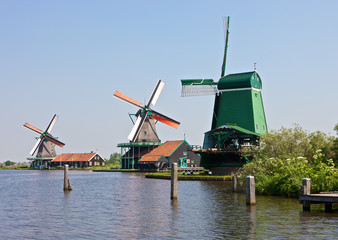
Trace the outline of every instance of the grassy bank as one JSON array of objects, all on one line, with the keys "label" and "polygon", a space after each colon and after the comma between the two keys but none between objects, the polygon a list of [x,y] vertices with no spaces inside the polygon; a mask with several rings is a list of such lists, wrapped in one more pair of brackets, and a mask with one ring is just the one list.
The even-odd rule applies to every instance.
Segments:
[{"label": "grassy bank", "polygon": [[14,165],[16,166],[2,166],[1,165],[0,170],[18,170],[29,169],[29,167],[27,166],[20,166]]}]

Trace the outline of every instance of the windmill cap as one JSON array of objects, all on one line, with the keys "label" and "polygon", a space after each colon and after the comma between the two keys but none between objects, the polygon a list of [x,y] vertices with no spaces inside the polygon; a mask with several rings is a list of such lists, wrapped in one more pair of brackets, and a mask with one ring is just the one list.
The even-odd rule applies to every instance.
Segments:
[{"label": "windmill cap", "polygon": [[262,89],[262,84],[260,76],[254,71],[252,72],[240,73],[227,75],[221,78],[218,83],[218,90],[236,89],[247,88]]}]

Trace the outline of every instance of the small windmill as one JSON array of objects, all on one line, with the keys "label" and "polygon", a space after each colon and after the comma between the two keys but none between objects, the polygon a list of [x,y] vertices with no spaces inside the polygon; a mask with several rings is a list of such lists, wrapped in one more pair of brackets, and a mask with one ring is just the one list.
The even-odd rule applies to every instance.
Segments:
[{"label": "small windmill", "polygon": [[32,155],[32,157],[37,150],[37,152],[36,158],[51,158],[56,157],[55,149],[55,145],[62,147],[66,145],[60,141],[56,138],[51,135],[51,131],[55,124],[58,117],[55,113],[52,119],[45,131],[43,131],[27,123],[26,122],[23,126],[28,128],[37,133],[41,136],[38,138],[36,143],[30,152],[30,155]]},{"label": "small windmill", "polygon": [[159,121],[172,127],[177,128],[180,124],[179,122],[151,109],[156,103],[163,88],[165,84],[163,81],[159,80],[157,83],[147,104],[143,106],[141,103],[125,95],[118,91],[114,92],[114,97],[133,105],[139,108],[138,112],[136,114],[136,121],[133,128],[127,138],[132,142],[159,142],[159,140],[155,126],[155,120]]}]

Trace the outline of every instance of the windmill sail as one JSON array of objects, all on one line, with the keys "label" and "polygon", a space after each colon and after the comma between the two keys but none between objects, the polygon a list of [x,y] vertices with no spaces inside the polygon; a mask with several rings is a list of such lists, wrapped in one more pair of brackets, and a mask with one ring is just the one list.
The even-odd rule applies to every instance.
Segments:
[{"label": "windmill sail", "polygon": [[28,128],[40,134],[44,133],[43,132],[42,130],[35,127],[27,123],[26,122],[23,126]]},{"label": "windmill sail", "polygon": [[217,83],[216,83],[211,79],[182,79],[181,81],[182,85],[182,89],[181,94],[182,97],[198,96],[207,95],[214,95],[218,92],[217,89]]},{"label": "windmill sail", "polygon": [[[217,83],[215,82],[211,79],[181,79],[182,87],[181,97],[199,96],[208,95],[218,95],[218,92]],[[224,27],[225,41],[224,56],[222,64],[221,78],[225,76],[226,59],[227,55],[228,42],[229,28],[229,23],[230,17],[224,17],[223,19]]]},{"label": "windmill sail", "polygon": [[130,133],[128,136],[128,139],[133,142],[134,142],[140,132],[142,126],[145,121],[147,116],[145,115],[141,116],[138,116],[138,117],[135,124]]},{"label": "windmill sail", "polygon": [[50,133],[55,124],[57,119],[58,119],[58,116],[55,114],[52,119],[47,128],[45,132]]},{"label": "windmill sail", "polygon": [[137,107],[142,108],[141,103],[125,95],[118,91],[116,91],[113,96],[121,100],[131,104]]},{"label": "windmill sail", "polygon": [[153,118],[163,123],[175,128],[179,128],[178,127],[180,124],[181,123],[164,115],[160,113],[153,110],[152,111],[152,118]]},{"label": "windmill sail", "polygon": [[48,141],[60,147],[63,147],[65,144],[62,142],[61,142],[55,138],[49,135],[47,136],[46,137],[46,141]]},{"label": "windmill sail", "polygon": [[163,81],[159,80],[150,98],[147,106],[155,106],[156,103],[162,90],[164,87],[165,83]]},{"label": "windmill sail", "polygon": [[226,60],[227,54],[228,42],[229,28],[229,24],[230,18],[229,16],[227,17],[223,17],[224,28],[225,40],[224,56],[222,66],[222,70],[221,77],[224,77],[225,76]]},{"label": "windmill sail", "polygon": [[39,138],[34,146],[30,152],[30,155],[33,156],[36,151],[40,146],[42,144],[42,140],[43,139]]}]

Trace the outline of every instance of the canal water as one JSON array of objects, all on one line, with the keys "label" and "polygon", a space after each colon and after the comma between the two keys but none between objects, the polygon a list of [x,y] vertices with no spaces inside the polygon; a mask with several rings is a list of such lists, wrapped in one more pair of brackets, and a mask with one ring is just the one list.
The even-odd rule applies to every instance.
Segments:
[{"label": "canal water", "polygon": [[69,171],[70,179],[73,190],[67,193],[63,192],[63,171],[3,170],[0,173],[0,239],[338,239],[338,212],[330,213],[324,213],[324,208],[316,205],[311,212],[303,212],[298,200],[278,197],[257,196],[257,204],[253,207],[246,206],[244,193],[232,194],[230,182],[178,181],[178,198],[175,202],[170,200],[170,181],[164,180],[146,179],[142,173],[103,173],[83,171]]}]

